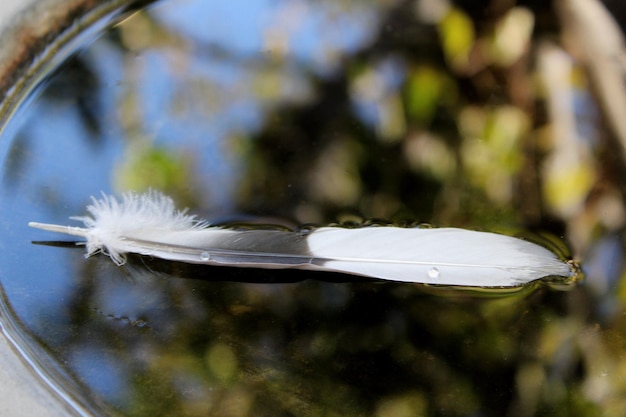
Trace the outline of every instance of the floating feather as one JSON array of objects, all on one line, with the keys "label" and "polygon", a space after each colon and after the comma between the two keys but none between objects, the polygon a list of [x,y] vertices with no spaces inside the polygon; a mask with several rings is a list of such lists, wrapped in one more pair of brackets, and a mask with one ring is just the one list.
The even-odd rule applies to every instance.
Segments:
[{"label": "floating feather", "polygon": [[103,195],[101,199],[92,198],[92,204],[86,208],[91,215],[71,218],[83,223],[84,227],[63,226],[31,222],[28,226],[86,238],[87,257],[97,253],[107,254],[118,266],[126,263],[126,253],[134,253],[168,260],[200,264],[260,268],[291,268],[337,272],[395,281],[461,286],[502,287],[519,286],[544,277],[560,277],[569,281],[578,273],[575,264],[560,259],[548,249],[527,241],[499,234],[451,228],[406,228],[381,226],[357,228],[325,227],[304,231],[264,230],[237,230],[213,226],[207,222],[176,208],[172,199],[156,191],[143,194],[126,193],[119,202],[114,196]]}]

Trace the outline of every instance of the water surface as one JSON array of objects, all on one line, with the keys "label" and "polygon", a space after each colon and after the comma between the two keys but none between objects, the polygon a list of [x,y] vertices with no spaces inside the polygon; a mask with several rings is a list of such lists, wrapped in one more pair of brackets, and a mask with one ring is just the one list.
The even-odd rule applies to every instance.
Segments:
[{"label": "water surface", "polygon": [[[455,8],[437,23],[418,10],[395,2],[288,2],[257,0],[242,2],[163,1],[106,32],[67,61],[46,80],[11,123],[0,143],[1,283],[15,319],[61,369],[63,379],[105,414],[270,416],[539,415],[614,413],[623,407],[615,403],[623,389],[623,306],[619,280],[623,250],[618,231],[596,211],[583,218],[598,230],[581,223],[581,202],[566,203],[557,191],[539,184],[581,173],[551,171],[535,161],[541,121],[496,81],[462,71],[445,41],[447,19],[471,19]],[[26,227],[29,220],[64,224],[71,215],[83,215],[91,195],[149,188],[161,189],[202,217],[223,221],[283,222],[287,226],[382,219],[403,225],[419,222],[504,232],[541,230],[569,243],[587,267],[588,282],[561,293],[537,284],[508,295],[492,291],[477,295],[458,290],[396,283],[360,282],[346,276],[286,271],[194,267],[137,257],[121,268],[102,255],[84,259],[84,248],[32,244],[50,236]],[[587,89],[571,86],[586,107],[595,110]],[[513,74],[513,64],[501,63],[485,72]],[[596,141],[599,127],[583,119],[588,137]],[[604,194],[605,201],[622,204],[613,192]]]}]

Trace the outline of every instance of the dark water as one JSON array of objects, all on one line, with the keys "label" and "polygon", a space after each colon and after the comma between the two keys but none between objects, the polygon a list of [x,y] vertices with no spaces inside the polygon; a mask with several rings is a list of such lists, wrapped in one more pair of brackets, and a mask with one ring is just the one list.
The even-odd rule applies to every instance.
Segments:
[{"label": "dark water", "polygon": [[[623,337],[622,247],[618,214],[612,226],[602,210],[581,220],[555,192],[525,185],[532,176],[550,184],[553,172],[529,162],[528,141],[538,122],[491,80],[458,74],[439,48],[445,24],[431,25],[413,9],[393,2],[256,2],[163,2],[111,29],[63,64],[17,114],[0,142],[1,170],[0,181],[0,280],[14,318],[45,360],[58,365],[64,385],[105,413],[129,415],[310,416],[437,416],[620,415],[625,372],[620,358],[626,352]],[[536,285],[508,294],[415,286],[411,284],[359,282],[343,276],[287,271],[267,271],[192,267],[137,257],[121,268],[102,255],[84,259],[84,248],[32,244],[50,236],[26,227],[29,221],[69,224],[68,216],[84,214],[90,196],[151,187],[162,190],[198,215],[222,221],[253,218],[292,225],[381,218],[401,224],[420,222],[497,231],[542,230],[569,242],[586,269],[587,281],[563,293]],[[575,90],[593,112],[588,90]],[[591,136],[600,128],[584,125]]]}]

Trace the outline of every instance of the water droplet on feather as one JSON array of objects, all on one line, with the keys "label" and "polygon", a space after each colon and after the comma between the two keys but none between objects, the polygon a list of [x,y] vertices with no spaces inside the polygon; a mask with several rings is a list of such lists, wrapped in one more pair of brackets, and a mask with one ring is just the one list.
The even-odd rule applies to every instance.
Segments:
[{"label": "water droplet on feather", "polygon": [[433,268],[429,269],[428,274],[429,278],[434,279],[438,279],[440,275],[440,272],[438,268],[436,267],[431,267]]}]

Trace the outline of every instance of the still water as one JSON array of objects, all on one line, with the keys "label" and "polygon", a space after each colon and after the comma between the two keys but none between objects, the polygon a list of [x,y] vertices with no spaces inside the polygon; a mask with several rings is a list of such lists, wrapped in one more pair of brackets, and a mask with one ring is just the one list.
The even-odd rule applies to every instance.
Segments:
[{"label": "still water", "polygon": [[[0,141],[0,276],[6,309],[36,356],[53,367],[58,382],[96,414],[214,416],[440,416],[623,415],[626,370],[620,358],[626,353],[621,235],[623,204],[608,180],[595,192],[601,208],[593,211],[585,198],[601,175],[601,168],[581,156],[574,165],[567,155],[588,155],[598,146],[598,119],[578,119],[581,141],[569,143],[564,163],[557,163],[561,142],[547,140],[538,112],[549,107],[549,96],[536,95],[548,103],[533,111],[498,83],[505,75],[511,84],[527,82],[513,60],[495,56],[482,70],[471,74],[457,55],[480,38],[466,27],[471,17],[452,7],[430,15],[427,9],[392,1],[322,2],[164,0],[106,30],[95,42],[85,45],[50,75],[17,112]],[[39,242],[50,237],[26,226],[31,220],[70,225],[69,216],[83,215],[91,195],[157,188],[172,196],[179,205],[216,222],[261,222],[294,227],[308,223],[356,225],[368,219],[383,219],[402,226],[419,222],[509,233],[542,231],[556,237],[556,247],[570,246],[585,269],[587,281],[560,291],[537,284],[506,294],[394,283],[366,282],[344,276],[298,271],[266,271],[189,266],[133,256],[120,268],[104,256],[84,257],[84,247]],[[579,85],[567,85],[576,102],[572,112],[598,112],[589,91]],[[450,24],[462,37],[451,39]]]}]

